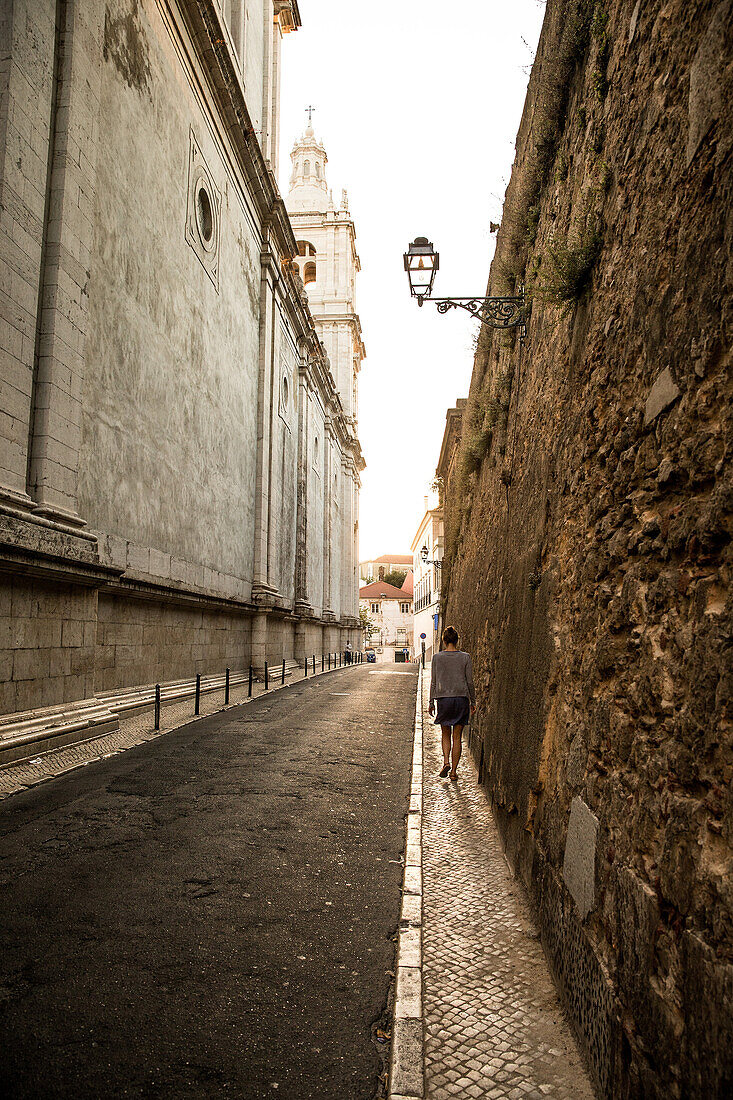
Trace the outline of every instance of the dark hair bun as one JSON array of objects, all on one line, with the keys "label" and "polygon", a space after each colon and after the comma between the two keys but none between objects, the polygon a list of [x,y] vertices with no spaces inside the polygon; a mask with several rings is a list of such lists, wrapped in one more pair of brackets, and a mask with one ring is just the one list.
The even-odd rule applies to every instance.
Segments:
[{"label": "dark hair bun", "polygon": [[459,640],[458,633],[453,626],[449,626],[444,629],[442,636],[443,643],[446,645],[457,645]]}]

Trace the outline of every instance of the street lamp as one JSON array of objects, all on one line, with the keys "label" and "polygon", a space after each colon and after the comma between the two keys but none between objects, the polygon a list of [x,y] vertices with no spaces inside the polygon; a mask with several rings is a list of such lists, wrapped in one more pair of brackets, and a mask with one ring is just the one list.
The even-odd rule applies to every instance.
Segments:
[{"label": "street lamp", "polygon": [[429,551],[427,545],[425,544],[421,547],[420,555],[421,559],[424,564],[428,564],[435,567],[437,571],[440,570],[442,566],[442,560],[436,559],[432,560],[428,558]]},{"label": "street lamp", "polygon": [[435,275],[439,267],[439,254],[425,237],[417,237],[409,246],[403,258],[405,270],[408,275],[411,296],[417,297],[419,307],[423,305],[425,298],[430,299],[436,306],[439,313],[444,314],[451,308],[462,308],[488,326],[501,329],[520,327],[520,339],[524,339],[526,334],[525,301],[523,287],[519,287],[519,295],[511,297],[476,297],[432,298],[431,294]]}]

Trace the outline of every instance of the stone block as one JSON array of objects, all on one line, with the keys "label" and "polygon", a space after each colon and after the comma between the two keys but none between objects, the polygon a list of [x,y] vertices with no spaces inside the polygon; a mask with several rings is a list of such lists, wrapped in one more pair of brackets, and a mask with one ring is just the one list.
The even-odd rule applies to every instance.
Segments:
[{"label": "stone block", "polygon": [[563,868],[563,878],[578,908],[581,919],[584,919],[594,906],[595,898],[595,867],[596,847],[599,824],[598,820],[581,798],[575,797],[572,801],[566,841]]},{"label": "stone block", "polygon": [[17,681],[41,679],[49,675],[49,651],[34,649],[22,649],[15,651],[13,665],[13,679]]},{"label": "stone block", "polygon": [[15,681],[10,680],[8,681],[0,681],[0,714],[11,714],[20,709],[17,705],[17,685]]},{"label": "stone block", "polygon": [[673,379],[669,368],[665,368],[657,378],[651,389],[646,402],[644,418],[644,427],[648,426],[655,418],[679,397],[680,391]]},{"label": "stone block", "polygon": [[13,649],[2,649],[0,652],[0,682],[11,681],[13,666]]},{"label": "stone block", "polygon": [[104,630],[104,638],[105,644],[114,644],[120,647],[139,646],[143,643],[143,626],[132,622],[120,622],[107,625]]},{"label": "stone block", "polygon": [[149,571],[151,575],[165,579],[171,578],[171,555],[155,549],[151,548],[149,552]]},{"label": "stone block", "polygon": [[65,647],[82,647],[84,638],[84,626],[82,622],[77,620],[63,622],[62,629],[61,644]]},{"label": "stone block", "polygon": [[150,573],[150,549],[133,543],[128,543],[127,552],[127,569],[134,572],[148,574]]},{"label": "stone block", "polygon": [[83,647],[71,650],[71,671],[72,675],[85,675],[94,671],[94,664],[95,654],[92,648]]},{"label": "stone block", "polygon": [[414,1097],[423,1096],[423,1044],[422,1023],[421,1019],[405,1018],[394,1020],[392,1054],[392,1067],[390,1079],[392,1093]]},{"label": "stone block", "polygon": [[114,667],[115,661],[115,649],[114,645],[98,645],[95,651],[95,669],[108,669]]},{"label": "stone block", "polygon": [[53,677],[68,676],[71,671],[71,656],[72,650],[68,648],[56,648],[49,651],[49,675]]},{"label": "stone block", "polygon": [[93,696],[93,686],[89,684],[88,679],[84,674],[76,674],[64,678],[62,686],[64,702],[72,702]]}]

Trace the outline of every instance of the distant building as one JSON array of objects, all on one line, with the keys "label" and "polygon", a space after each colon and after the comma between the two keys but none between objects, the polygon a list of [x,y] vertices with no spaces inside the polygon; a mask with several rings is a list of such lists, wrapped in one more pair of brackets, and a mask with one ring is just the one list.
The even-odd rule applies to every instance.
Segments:
[{"label": "distant building", "polygon": [[413,559],[412,554],[394,554],[390,555],[383,555],[371,561],[359,562],[360,577],[362,584],[382,579],[387,574],[396,570],[407,572],[412,571]]},{"label": "distant building", "polygon": [[412,636],[413,598],[408,592],[381,581],[376,581],[361,588],[359,594],[360,609],[365,610],[372,624],[372,629],[366,640],[367,644],[377,647],[411,648]]},{"label": "distant building", "polygon": [[[421,634],[425,634],[425,644],[426,660],[440,649],[440,627],[439,616],[440,610],[441,566],[433,563],[443,561],[443,512],[442,505],[432,509],[428,508],[428,498],[426,497],[424,514],[412,543],[414,576],[414,605],[413,630],[415,654],[420,654],[423,640]],[[427,548],[427,561],[423,561],[423,547]]]}]

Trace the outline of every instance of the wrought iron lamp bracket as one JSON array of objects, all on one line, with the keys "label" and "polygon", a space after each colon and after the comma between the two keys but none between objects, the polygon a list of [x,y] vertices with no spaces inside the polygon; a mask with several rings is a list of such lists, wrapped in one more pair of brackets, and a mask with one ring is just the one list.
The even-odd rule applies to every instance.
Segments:
[{"label": "wrought iron lamp bracket", "polygon": [[418,296],[418,302],[421,307],[426,300],[435,304],[439,313],[444,314],[453,308],[462,308],[489,327],[504,329],[519,327],[520,331],[520,341],[526,339],[526,320],[524,290],[520,286],[520,295],[511,297],[471,297],[433,298],[426,295]]}]

